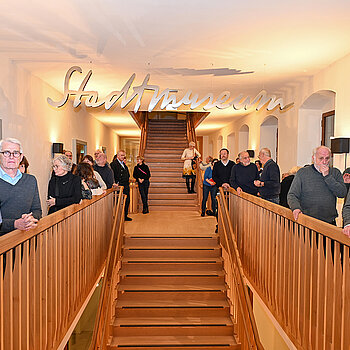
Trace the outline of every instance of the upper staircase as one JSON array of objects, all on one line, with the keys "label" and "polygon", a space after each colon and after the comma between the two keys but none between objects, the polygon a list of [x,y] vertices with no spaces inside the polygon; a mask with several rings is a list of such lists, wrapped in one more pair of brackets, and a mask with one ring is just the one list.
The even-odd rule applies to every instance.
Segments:
[{"label": "upper staircase", "polygon": [[185,181],[182,177],[183,161],[180,159],[184,149],[188,147],[186,120],[181,120],[149,119],[148,125],[146,145],[144,155],[146,164],[150,167],[151,177],[149,193],[149,206],[151,210],[183,210],[187,208],[197,209],[197,194],[187,194]]},{"label": "upper staircase", "polygon": [[230,306],[226,294],[227,288],[218,238],[215,234],[194,235],[172,234],[168,235],[142,234],[134,235],[126,234],[123,248],[122,267],[120,271],[120,281],[117,287],[117,298],[114,304],[115,314],[111,324],[111,335],[107,349],[112,350],[120,349],[137,350],[155,349],[160,350],[217,350],[240,349],[240,345],[236,343],[234,335],[234,327],[230,314]]}]

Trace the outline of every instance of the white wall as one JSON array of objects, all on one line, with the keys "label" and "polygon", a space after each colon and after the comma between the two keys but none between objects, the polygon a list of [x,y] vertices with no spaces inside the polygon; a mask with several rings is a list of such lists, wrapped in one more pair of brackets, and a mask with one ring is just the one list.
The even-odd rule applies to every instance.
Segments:
[{"label": "white wall", "polygon": [[243,125],[240,129],[238,135],[239,138],[238,143],[238,150],[237,154],[234,154],[234,158],[236,158],[238,153],[245,150],[249,149],[249,128],[247,125]]},{"label": "white wall", "polygon": [[[291,84],[280,89],[283,93],[276,97],[283,97],[284,101],[289,103],[294,101],[294,106],[285,111],[281,111],[277,109],[269,112],[263,109],[257,112],[252,113],[238,119],[234,119],[230,124],[218,131],[209,135],[209,139],[215,139],[221,134],[224,138],[233,133],[238,133],[242,125],[246,124],[249,128],[249,136],[248,149],[253,149],[257,152],[261,144],[260,139],[260,125],[268,115],[274,114],[278,120],[278,136],[279,140],[278,149],[278,162],[282,173],[287,171],[292,167],[298,164],[303,165],[306,161],[309,162],[312,152],[312,145],[316,142],[314,138],[311,143],[308,135],[298,137],[298,133],[303,131],[306,127],[304,118],[299,119],[299,111],[305,101],[316,92],[323,91],[333,91],[335,94],[335,137],[350,137],[350,114],[349,109],[350,81],[349,77],[350,71],[350,54],[349,54],[318,73],[314,76],[299,82]],[[344,156],[335,156],[334,164],[341,170],[344,170]],[[311,125],[315,131],[312,137],[319,134],[319,123]],[[332,109],[332,103],[328,103],[321,108],[321,112]],[[236,139],[236,143],[239,152],[241,146]]]},{"label": "white wall", "polygon": [[69,104],[58,110],[48,105],[46,98],[50,97],[57,100],[63,97],[50,86],[6,58],[0,58],[0,63],[2,67],[0,74],[0,116],[3,126],[3,138],[12,137],[19,139],[23,145],[24,153],[30,163],[29,172],[37,177],[44,215],[46,213],[46,205],[47,187],[51,171],[51,147],[53,142],[63,142],[66,149],[72,149],[72,139],[79,139],[87,142],[87,151],[91,155],[98,145],[107,146],[107,153],[109,160],[113,155],[118,141],[115,133],[81,108],[73,109]]}]

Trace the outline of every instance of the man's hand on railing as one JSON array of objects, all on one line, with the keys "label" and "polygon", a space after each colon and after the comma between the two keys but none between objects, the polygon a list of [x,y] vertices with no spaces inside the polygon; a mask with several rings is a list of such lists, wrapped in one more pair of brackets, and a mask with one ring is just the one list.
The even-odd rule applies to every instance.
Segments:
[{"label": "man's hand on railing", "polygon": [[228,183],[223,183],[222,185],[223,189],[227,190],[228,188],[229,190],[230,186]]},{"label": "man's hand on railing", "polygon": [[32,213],[28,213],[30,214],[23,214],[21,218],[16,220],[15,219],[14,226],[17,229],[26,231],[33,228],[37,226],[37,224],[38,220],[33,217]]},{"label": "man's hand on railing", "polygon": [[236,190],[238,195],[240,196],[243,191],[239,186]]},{"label": "man's hand on railing", "polygon": [[350,224],[346,226],[345,226],[343,230],[343,233],[350,238]]},{"label": "man's hand on railing", "polygon": [[293,212],[294,219],[297,221],[300,213],[301,213],[303,212],[299,209],[295,209]]}]

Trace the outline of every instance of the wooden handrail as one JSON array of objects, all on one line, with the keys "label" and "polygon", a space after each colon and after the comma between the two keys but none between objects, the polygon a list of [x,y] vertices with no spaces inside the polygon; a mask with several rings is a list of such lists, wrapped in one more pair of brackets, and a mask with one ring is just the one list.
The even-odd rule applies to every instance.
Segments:
[{"label": "wooden handrail", "polygon": [[229,189],[229,215],[245,275],[250,285],[263,301],[297,349],[350,349],[350,343],[348,319],[350,312],[350,239],[343,234],[341,229],[308,216],[300,214],[298,221],[294,220],[291,210],[245,193],[238,196],[235,190]]},{"label": "wooden handrail", "polygon": [[[190,114],[187,114],[186,122],[187,138],[188,143],[192,141],[195,142],[195,148],[198,149],[197,141],[196,137],[195,128],[193,123],[193,119],[192,119]],[[196,163],[196,184],[197,200],[197,204],[200,210],[203,196],[201,195],[203,194],[201,184],[201,177],[202,179],[201,172],[199,166],[199,162],[197,158]]]},{"label": "wooden handrail", "polygon": [[[112,314],[111,305],[114,299],[113,298],[114,278],[117,274],[116,267],[118,262],[120,261],[122,237],[124,228],[124,220],[123,209],[126,197],[120,195],[118,199],[117,210],[114,220],[112,232],[104,276],[97,314],[96,316],[92,340],[89,349],[93,350],[106,348],[107,341],[109,334],[108,330]],[[120,193],[122,193],[122,189],[121,187]]]},{"label": "wooden handrail", "polygon": [[74,323],[88,297],[94,289],[97,281],[103,270],[108,251],[113,219],[113,209],[115,205],[115,190],[109,190],[103,195],[95,197],[91,200],[86,200],[81,204],[65,208],[56,213],[43,218],[35,229],[25,232],[16,230],[0,237],[0,349],[31,349],[40,350],[57,349],[67,336],[68,331]]},{"label": "wooden handrail", "polygon": [[[226,262],[225,266],[228,274],[228,281],[230,289],[229,297],[233,306],[239,314],[237,325],[238,331],[236,331],[243,348],[264,350],[260,340],[258,332],[245,280],[242,266],[236,242],[233,233],[233,229],[229,218],[229,214],[223,190],[220,186],[220,194],[218,197],[218,219],[220,232],[220,241],[227,254],[224,258],[226,257]],[[227,260],[229,265],[227,267]]]}]

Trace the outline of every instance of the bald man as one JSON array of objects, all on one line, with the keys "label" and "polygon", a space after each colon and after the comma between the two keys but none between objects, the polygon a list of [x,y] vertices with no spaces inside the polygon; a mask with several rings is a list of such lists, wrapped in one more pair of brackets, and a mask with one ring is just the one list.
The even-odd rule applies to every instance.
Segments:
[{"label": "bald man", "polygon": [[289,206],[293,212],[293,215],[296,221],[301,213],[308,215],[331,224],[335,224],[335,220],[338,215],[336,208],[337,197],[344,198],[347,192],[341,172],[336,168],[330,167],[331,151],[328,147],[320,146],[314,150],[312,158],[312,165],[300,169],[295,176],[287,196]]}]

